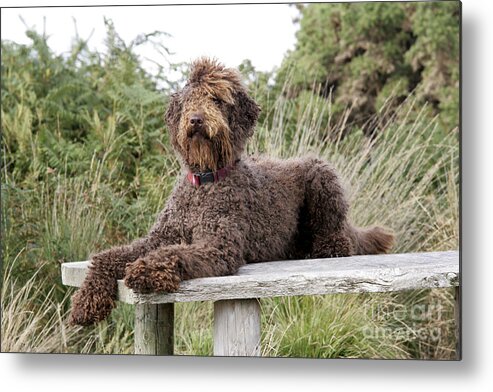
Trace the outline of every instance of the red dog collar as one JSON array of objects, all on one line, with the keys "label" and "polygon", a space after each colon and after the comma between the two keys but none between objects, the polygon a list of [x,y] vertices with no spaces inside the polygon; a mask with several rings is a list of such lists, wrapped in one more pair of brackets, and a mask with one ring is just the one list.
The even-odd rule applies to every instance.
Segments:
[{"label": "red dog collar", "polygon": [[196,187],[198,187],[207,183],[211,183],[219,181],[227,177],[230,172],[234,169],[234,165],[229,167],[225,167],[213,172],[202,172],[196,173],[190,172],[187,174],[187,178],[190,183]]}]

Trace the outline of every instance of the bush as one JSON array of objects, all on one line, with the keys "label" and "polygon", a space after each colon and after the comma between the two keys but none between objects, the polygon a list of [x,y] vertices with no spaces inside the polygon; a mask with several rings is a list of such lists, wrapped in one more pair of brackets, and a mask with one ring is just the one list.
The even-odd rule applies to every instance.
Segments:
[{"label": "bush", "polygon": [[285,58],[276,78],[277,91],[281,91],[287,79],[291,88],[284,92],[288,98],[303,100],[302,91],[313,91],[332,104],[332,116],[343,117],[350,108],[344,134],[370,124],[366,129],[369,135],[383,128],[375,121],[375,115],[380,113],[383,105],[397,107],[410,93],[414,93],[421,107],[425,102],[431,104],[430,119],[437,115],[442,133],[446,133],[458,126],[459,116],[459,38],[460,2],[371,2],[363,3],[318,4],[298,5],[300,13],[296,47]]}]

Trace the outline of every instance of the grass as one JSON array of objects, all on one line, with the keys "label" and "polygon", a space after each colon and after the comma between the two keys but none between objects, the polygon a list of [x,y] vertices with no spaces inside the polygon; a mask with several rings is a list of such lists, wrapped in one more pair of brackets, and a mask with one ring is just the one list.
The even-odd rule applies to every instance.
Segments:
[{"label": "grass", "polygon": [[68,299],[64,298],[61,303],[54,300],[53,287],[46,294],[41,286],[42,281],[40,277],[44,272],[42,267],[34,274],[24,284],[20,285],[17,279],[13,276],[12,269],[21,253],[19,253],[10,266],[4,272],[1,295],[2,315],[1,329],[2,333],[2,352],[65,352],[69,350],[69,346],[78,336],[77,329],[67,327],[65,320],[67,315],[63,305]]}]

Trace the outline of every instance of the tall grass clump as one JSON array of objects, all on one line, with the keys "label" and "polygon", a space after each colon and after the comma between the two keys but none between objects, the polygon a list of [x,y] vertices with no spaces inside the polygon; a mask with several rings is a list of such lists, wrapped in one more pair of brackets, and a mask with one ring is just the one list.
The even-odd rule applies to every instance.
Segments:
[{"label": "tall grass clump", "polygon": [[[64,57],[51,53],[46,37],[31,30],[27,32],[33,43],[27,46],[2,41],[2,159],[1,163],[2,307],[2,351],[132,354],[134,321],[132,307],[121,303],[107,320],[92,328],[73,328],[66,324],[73,289],[61,285],[60,263],[88,259],[92,253],[116,244],[122,244],[146,233],[168,197],[180,168],[169,142],[163,119],[167,98],[176,85],[165,78],[164,73],[149,75],[143,68],[134,48],[159,34],[154,33],[125,44],[107,20],[107,49],[103,54],[89,50],[85,41],[77,37],[70,55]],[[382,103],[379,113],[363,127],[349,124],[350,114],[333,119],[331,103],[316,87],[292,100],[289,96],[289,79],[281,90],[257,89],[268,94],[256,97],[263,107],[262,116],[247,152],[286,158],[313,153],[331,162],[343,179],[351,205],[351,220],[357,225],[381,224],[394,230],[397,241],[394,253],[458,249],[458,129],[446,130],[439,121],[430,119],[429,107],[418,103],[412,94],[397,108]],[[450,290],[420,290],[402,293],[343,295],[262,299],[262,354],[266,356],[331,358],[338,357],[448,359],[454,356],[453,298]],[[175,353],[187,355],[212,355],[212,305],[208,303],[176,304]]]},{"label": "tall grass clump", "polygon": [[1,344],[2,352],[68,352],[70,346],[80,338],[77,332],[77,328],[68,328],[65,321],[67,315],[64,305],[68,300],[67,296],[59,302],[53,294],[54,285],[47,292],[42,277],[44,270],[43,266],[26,281],[21,283],[13,274],[13,268],[22,251],[3,272],[1,295],[2,319],[1,325],[2,335]]},{"label": "tall grass clump", "polygon": [[[395,110],[381,117],[386,119],[378,124],[378,133],[359,128],[349,135],[340,135],[341,123],[331,124],[330,107],[326,100],[313,93],[302,107],[293,106],[292,102],[281,94],[276,100],[271,111],[271,120],[260,124],[248,148],[251,153],[262,153],[283,158],[314,154],[328,160],[340,174],[349,197],[351,218],[355,224],[363,226],[374,224],[384,225],[394,230],[397,240],[395,252],[424,251],[458,249],[458,216],[459,148],[457,128],[445,133],[437,121],[428,120],[426,107],[416,107],[414,96],[410,97]],[[289,116],[294,117],[295,122],[287,139],[285,121]],[[369,121],[368,126],[374,126],[377,121]],[[372,138],[365,137],[369,133],[375,133]],[[388,108],[382,107],[380,112],[386,112]]]}]

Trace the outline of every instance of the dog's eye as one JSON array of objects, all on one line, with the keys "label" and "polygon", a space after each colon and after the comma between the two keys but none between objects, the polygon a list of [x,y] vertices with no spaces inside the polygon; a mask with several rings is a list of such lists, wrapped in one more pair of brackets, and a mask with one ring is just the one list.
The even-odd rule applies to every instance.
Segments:
[{"label": "dog's eye", "polygon": [[216,106],[220,106],[222,104],[222,100],[221,100],[218,98],[217,97],[213,97],[212,99],[214,103]]}]

